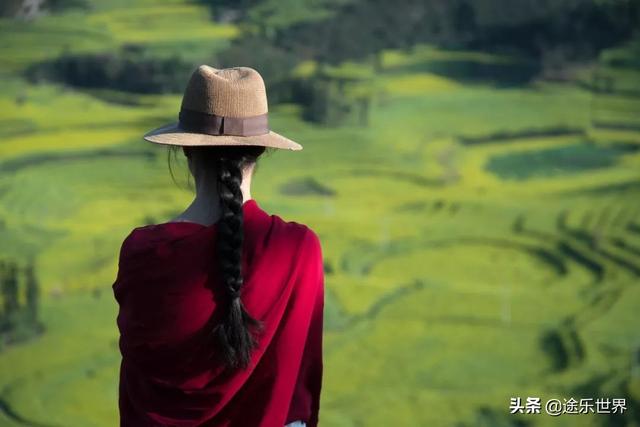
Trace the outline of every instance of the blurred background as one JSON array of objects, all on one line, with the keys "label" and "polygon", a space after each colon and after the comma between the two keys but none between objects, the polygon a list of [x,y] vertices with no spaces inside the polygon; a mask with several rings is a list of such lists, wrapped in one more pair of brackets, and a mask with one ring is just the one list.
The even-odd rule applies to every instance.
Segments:
[{"label": "blurred background", "polygon": [[[265,210],[310,225],[323,240],[326,280],[325,371],[321,415],[323,426],[640,426],[640,197],[640,1],[625,0],[108,0],[1,0],[0,13],[0,426],[117,426],[118,349],[112,288],[120,244],[133,227],[167,221],[186,207],[192,196],[182,155],[172,160],[176,183],[169,174],[167,150],[140,139],[148,129],[176,120],[183,88],[196,65],[253,66],[262,73],[268,86],[271,128],[304,144],[302,153],[276,152],[261,159],[252,194]],[[624,415],[509,415],[509,398],[626,398]]]}]

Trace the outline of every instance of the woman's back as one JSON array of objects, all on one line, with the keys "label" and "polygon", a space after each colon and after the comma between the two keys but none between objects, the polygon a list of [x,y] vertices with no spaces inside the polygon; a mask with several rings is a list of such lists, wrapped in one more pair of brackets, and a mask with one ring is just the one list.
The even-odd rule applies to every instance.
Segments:
[{"label": "woman's back", "polygon": [[115,296],[120,306],[118,325],[121,333],[120,346],[123,357],[120,386],[121,426],[280,426],[296,420],[304,420],[310,426],[317,426],[322,372],[323,273],[320,242],[314,232],[302,224],[287,222],[262,210],[254,199],[242,204],[244,239],[242,247],[242,303],[249,314],[262,323],[248,368],[232,370],[221,361],[211,332],[221,320],[226,306],[224,287],[215,254],[219,224],[208,226],[187,222],[175,222],[137,228],[123,242],[117,279],[113,286]]}]

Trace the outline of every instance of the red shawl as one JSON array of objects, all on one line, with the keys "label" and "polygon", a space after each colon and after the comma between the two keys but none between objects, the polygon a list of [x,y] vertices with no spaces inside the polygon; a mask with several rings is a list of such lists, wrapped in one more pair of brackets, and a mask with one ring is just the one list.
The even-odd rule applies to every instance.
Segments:
[{"label": "red shawl", "polygon": [[317,235],[305,225],[283,221],[280,217],[266,214],[253,199],[243,205],[245,239],[243,251],[243,272],[245,283],[242,289],[242,301],[250,314],[264,323],[250,367],[245,370],[228,370],[212,361],[214,346],[208,336],[221,310],[216,308],[221,291],[214,251],[217,225],[207,226],[186,222],[167,223],[135,228],[122,244],[117,278],[112,288],[119,307],[118,323],[122,358],[120,373],[119,403],[121,426],[202,426],[281,427],[286,423],[301,419],[312,427],[317,427],[322,373],[322,330],[324,291],[321,247]]}]

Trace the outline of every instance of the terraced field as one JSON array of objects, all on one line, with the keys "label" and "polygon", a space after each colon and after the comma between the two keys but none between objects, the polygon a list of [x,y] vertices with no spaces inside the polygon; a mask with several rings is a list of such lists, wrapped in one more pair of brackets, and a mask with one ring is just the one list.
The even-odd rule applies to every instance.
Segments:
[{"label": "terraced field", "polygon": [[[367,126],[324,127],[303,121],[299,105],[271,106],[272,127],[306,146],[301,153],[270,152],[260,163],[252,193],[265,210],[308,224],[321,236],[325,255],[327,292],[322,425],[331,426],[604,426],[640,426],[640,339],[637,316],[640,290],[640,71],[619,58],[636,55],[637,43],[603,53],[598,69],[586,71],[582,81],[564,83],[503,81],[511,59],[472,52],[449,52],[418,46],[411,52],[386,51],[380,72],[372,76],[370,89],[376,93]],[[46,328],[42,336],[0,349],[0,426],[111,426],[117,423],[117,352],[116,307],[111,293],[120,242],[135,225],[165,221],[191,201],[183,161],[175,160],[177,186],[168,173],[166,151],[143,142],[139,136],[150,128],[174,119],[180,95],[103,96],[47,83],[31,84],[22,77],[24,68],[68,49],[101,52],[135,40],[162,54],[185,48],[194,59],[225,45],[237,29],[210,23],[206,10],[187,2],[136,2],[139,9],[123,9],[125,2],[104,2],[88,13],[72,12],[26,24],[0,20],[0,76],[0,257],[24,263],[33,255],[42,289],[41,318]],[[510,396],[551,398],[626,397],[628,410],[622,417],[599,415],[578,416],[508,415]],[[460,74],[460,70],[485,70],[479,74]]]}]

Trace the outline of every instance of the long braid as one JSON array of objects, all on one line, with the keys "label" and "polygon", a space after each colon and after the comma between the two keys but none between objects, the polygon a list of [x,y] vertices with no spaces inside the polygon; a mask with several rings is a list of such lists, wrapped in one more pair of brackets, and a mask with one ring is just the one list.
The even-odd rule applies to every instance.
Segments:
[{"label": "long braid", "polygon": [[229,299],[229,305],[221,323],[214,328],[213,333],[221,351],[221,356],[228,366],[234,368],[246,368],[251,360],[251,353],[257,344],[251,330],[253,328],[259,329],[261,324],[246,311],[241,299],[241,291],[243,283],[242,260],[243,230],[243,197],[240,187],[242,180],[242,168],[247,161],[246,156],[225,156],[217,158],[217,182],[222,211],[221,217],[218,223],[218,234],[216,251],[225,291]]}]

